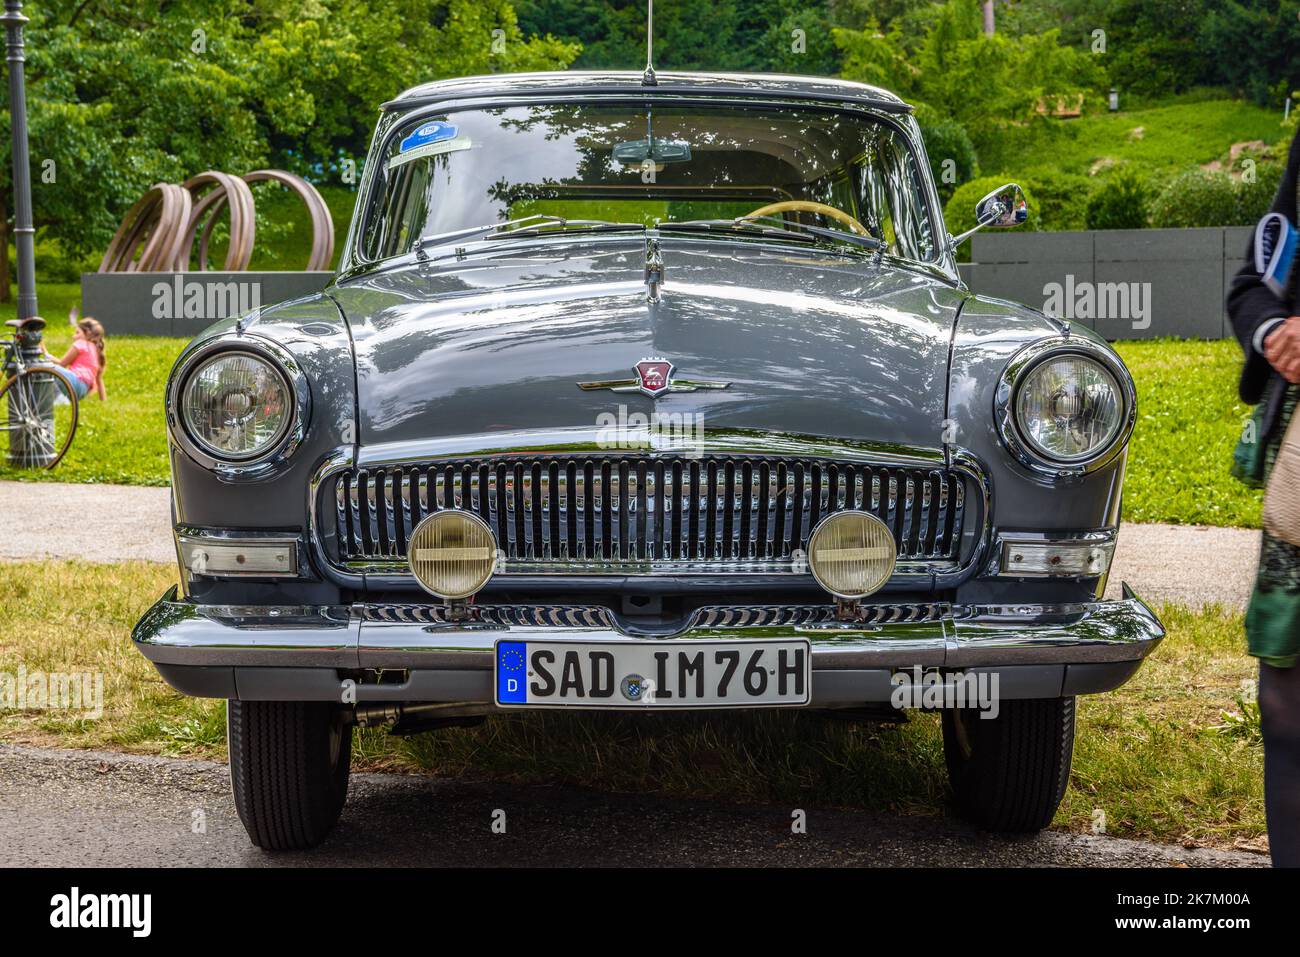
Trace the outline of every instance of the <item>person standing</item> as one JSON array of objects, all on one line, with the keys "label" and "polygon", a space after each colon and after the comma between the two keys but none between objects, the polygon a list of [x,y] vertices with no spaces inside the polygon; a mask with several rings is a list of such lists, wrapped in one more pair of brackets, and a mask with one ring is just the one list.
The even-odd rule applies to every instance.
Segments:
[{"label": "person standing", "polygon": [[[1255,587],[1248,606],[1245,624],[1249,654],[1259,659],[1258,697],[1264,749],[1266,814],[1271,857],[1275,867],[1300,867],[1300,548],[1264,531]],[[1300,264],[1293,268],[1280,294],[1276,283],[1267,281],[1256,260],[1256,240],[1252,235],[1245,264],[1232,281],[1226,302],[1234,333],[1245,353],[1239,385],[1240,400],[1257,408],[1235,454],[1234,473],[1249,484],[1264,485],[1300,395]],[[1297,187],[1300,183],[1300,131],[1291,146],[1283,179],[1271,209],[1294,228],[1298,225]]]}]

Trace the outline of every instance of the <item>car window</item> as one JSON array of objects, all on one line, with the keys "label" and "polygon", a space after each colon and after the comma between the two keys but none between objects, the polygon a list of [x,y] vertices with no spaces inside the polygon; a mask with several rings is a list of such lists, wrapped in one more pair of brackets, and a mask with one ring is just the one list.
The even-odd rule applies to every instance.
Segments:
[{"label": "car window", "polygon": [[419,238],[538,214],[649,225],[671,221],[736,218],[779,203],[771,215],[825,228],[866,233],[886,242],[891,255],[922,261],[934,260],[938,248],[918,165],[903,135],[890,125],[864,114],[688,105],[551,104],[464,110],[410,120],[385,140],[368,201],[359,247],[362,259],[375,260],[411,252]]}]

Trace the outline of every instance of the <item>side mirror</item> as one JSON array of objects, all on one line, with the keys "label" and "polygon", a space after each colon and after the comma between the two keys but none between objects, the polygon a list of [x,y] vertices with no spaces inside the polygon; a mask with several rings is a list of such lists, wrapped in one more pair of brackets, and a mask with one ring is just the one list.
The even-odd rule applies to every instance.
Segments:
[{"label": "side mirror", "polygon": [[1017,184],[1007,184],[988,194],[977,204],[976,211],[977,225],[972,229],[952,239],[952,245],[954,249],[975,233],[987,227],[996,228],[1012,228],[1022,225],[1028,218],[1027,204],[1022,188]]}]

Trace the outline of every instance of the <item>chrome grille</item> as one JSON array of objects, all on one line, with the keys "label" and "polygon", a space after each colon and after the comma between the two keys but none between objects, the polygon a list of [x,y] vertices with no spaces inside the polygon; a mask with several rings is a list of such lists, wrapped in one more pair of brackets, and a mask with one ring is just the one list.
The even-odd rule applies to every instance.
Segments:
[{"label": "chrome grille", "polygon": [[968,524],[980,520],[969,504],[968,478],[946,468],[907,468],[828,459],[741,456],[657,457],[630,455],[590,455],[475,459],[352,469],[335,476],[323,491],[335,526],[330,556],[346,566],[404,567],[409,532],[430,512],[451,508],[474,511],[490,525],[504,554],[504,573],[618,574],[651,571],[794,573],[813,527],[830,512],[859,508],[879,516],[895,533],[899,565],[959,566]]}]

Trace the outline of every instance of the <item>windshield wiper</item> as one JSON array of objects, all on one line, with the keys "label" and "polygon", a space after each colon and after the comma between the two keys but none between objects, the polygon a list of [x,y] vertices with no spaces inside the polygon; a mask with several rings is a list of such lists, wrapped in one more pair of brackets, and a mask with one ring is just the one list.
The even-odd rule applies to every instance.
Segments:
[{"label": "windshield wiper", "polygon": [[620,222],[603,220],[569,219],[558,218],[550,221],[515,228],[486,236],[487,239],[506,239],[519,235],[536,235],[548,231],[562,232],[572,228],[590,232],[644,230],[644,224],[632,222]]},{"label": "windshield wiper", "polygon": [[424,261],[430,258],[424,250],[430,246],[438,246],[457,241],[478,238],[507,238],[518,235],[535,235],[543,229],[552,228],[562,230],[572,225],[588,229],[610,230],[645,229],[640,223],[618,223],[601,220],[577,220],[545,214],[535,214],[526,217],[423,236],[417,241],[414,251],[418,260]]},{"label": "windshield wiper", "polygon": [[730,220],[692,220],[676,222],[668,221],[658,223],[655,228],[661,231],[673,231],[718,232],[739,234],[750,237],[769,237],[793,239],[804,243],[817,243],[813,237],[779,228],[774,228],[755,223]]},{"label": "windshield wiper", "polygon": [[[746,217],[731,219],[693,220],[678,222],[661,222],[657,228],[661,230],[670,230],[675,228],[696,229],[708,229],[739,232],[784,238],[796,238],[804,241],[815,242],[811,237],[822,237],[878,252],[887,248],[887,244],[876,238],[790,221],[774,216]],[[805,233],[796,233],[794,229],[803,230]],[[761,223],[771,223],[776,225],[765,226]]]}]

